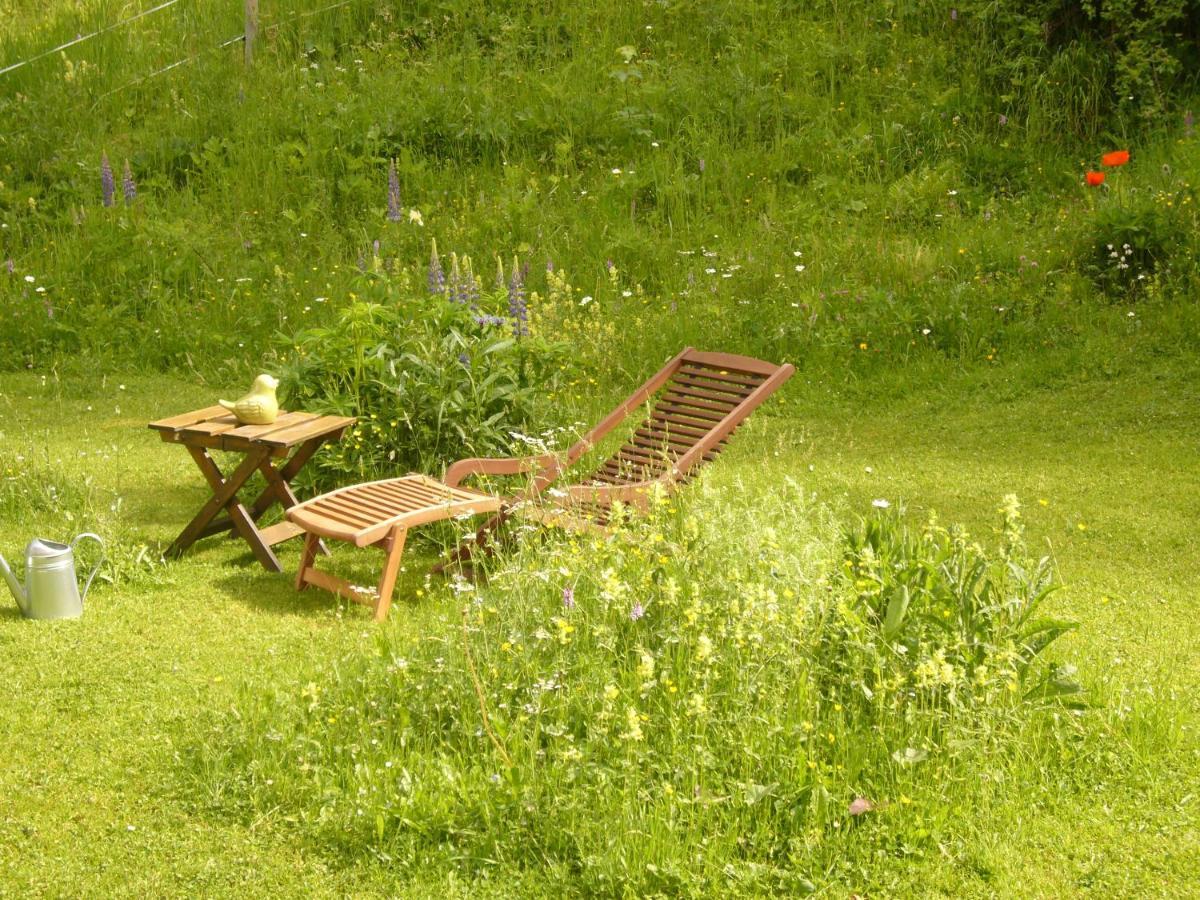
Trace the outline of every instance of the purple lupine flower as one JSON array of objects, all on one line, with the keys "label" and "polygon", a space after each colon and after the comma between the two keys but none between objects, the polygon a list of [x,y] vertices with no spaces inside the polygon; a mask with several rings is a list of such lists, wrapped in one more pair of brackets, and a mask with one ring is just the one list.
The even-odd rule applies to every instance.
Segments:
[{"label": "purple lupine flower", "polygon": [[631,621],[635,622],[641,619],[645,613],[645,608],[640,602],[636,602],[629,613]]},{"label": "purple lupine flower", "polygon": [[137,192],[136,185],[129,161],[126,159],[124,164],[122,182],[122,186],[125,203],[128,205],[133,203],[136,198]]},{"label": "purple lupine flower", "polygon": [[113,171],[106,153],[102,153],[101,170],[102,192],[102,202],[105,207],[112,207],[114,204],[115,192],[115,181]]},{"label": "purple lupine flower", "polygon": [[569,610],[576,607],[574,588],[569,586],[563,589],[562,596],[563,607]]},{"label": "purple lupine flower", "polygon": [[604,264],[607,273],[611,275],[615,267],[615,264],[612,259],[606,259]]},{"label": "purple lupine flower", "polygon": [[526,295],[520,269],[516,258],[514,256],[511,276],[508,286],[508,310],[512,322],[513,336],[517,338],[529,335]]},{"label": "purple lupine flower", "polygon": [[546,266],[546,272],[551,274],[554,270],[554,264],[552,259],[547,259]]},{"label": "purple lupine flower", "polygon": [[698,168],[701,173],[705,172],[706,167],[706,163],[704,158],[700,158],[698,162]]},{"label": "purple lupine flower", "polygon": [[428,271],[428,284],[429,292],[434,295],[444,295],[446,291],[446,278],[437,251],[435,238],[432,242],[432,248]]},{"label": "purple lupine flower", "polygon": [[446,281],[446,296],[448,300],[455,303],[459,302],[459,296],[461,276],[459,262],[456,253],[452,252],[450,260],[450,267]]},{"label": "purple lupine flower", "polygon": [[461,364],[466,368],[470,368],[470,358],[468,354],[464,352],[459,354],[458,359]]},{"label": "purple lupine flower", "polygon": [[6,269],[10,275],[15,274],[15,262],[11,257],[6,260]]},{"label": "purple lupine flower", "polygon": [[461,282],[460,293],[460,302],[472,310],[478,309],[478,302],[480,294],[480,285],[479,280],[471,268],[469,260]]},{"label": "purple lupine flower", "polygon": [[950,19],[953,21],[957,21],[958,15],[958,10],[955,8],[951,8],[950,13]]},{"label": "purple lupine flower", "polygon": [[402,218],[400,207],[400,193],[399,182],[394,160],[390,160],[388,174],[387,213],[388,220],[394,222],[400,222]]},{"label": "purple lupine flower", "polygon": [[499,326],[505,324],[507,320],[504,317],[496,315],[480,315],[474,317],[474,321],[478,324],[484,326]]},{"label": "purple lupine flower", "polygon": [[1000,114],[998,117],[998,124],[1003,127],[1007,125],[1008,119],[1005,114]]},{"label": "purple lupine flower", "polygon": [[451,268],[447,284],[447,297],[452,302],[476,309],[479,291],[478,283],[471,269],[469,257],[463,256],[461,263],[456,253],[451,253]]}]

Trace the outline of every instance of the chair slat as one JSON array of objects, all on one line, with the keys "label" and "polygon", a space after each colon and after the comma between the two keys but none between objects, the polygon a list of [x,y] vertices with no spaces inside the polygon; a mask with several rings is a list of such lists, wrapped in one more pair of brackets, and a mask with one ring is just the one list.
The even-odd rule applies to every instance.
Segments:
[{"label": "chair slat", "polygon": [[398,502],[413,503],[420,505],[428,505],[430,494],[417,491],[405,491],[394,485],[380,484],[371,484],[369,495],[382,502],[393,504]]},{"label": "chair slat", "polygon": [[674,432],[662,432],[643,426],[634,431],[634,441],[640,446],[651,448],[667,445],[685,448],[689,448],[695,445],[695,438],[689,439]]},{"label": "chair slat", "polygon": [[705,397],[673,390],[663,395],[662,405],[671,407],[680,413],[707,420],[715,423],[721,421],[738,404],[724,402]]},{"label": "chair slat", "polygon": [[699,351],[691,347],[681,355],[681,363],[686,364],[692,364],[756,374],[769,378],[785,367],[750,357],[724,353]]},{"label": "chair slat", "polygon": [[766,379],[760,376],[750,375],[705,367],[701,367],[685,363],[681,368],[680,372],[687,375],[745,387],[753,388],[757,387]]},{"label": "chair slat", "polygon": [[357,508],[378,517],[379,515],[390,516],[402,511],[395,504],[371,495],[365,491],[361,492],[344,494],[341,499],[345,502],[353,504]]},{"label": "chair slat", "polygon": [[724,417],[714,413],[695,413],[688,411],[676,411],[677,408],[664,404],[654,410],[646,421],[678,429],[683,433],[691,433],[700,438],[710,432],[713,427],[721,422]]},{"label": "chair slat", "polygon": [[[666,445],[689,450],[696,445],[697,440],[689,436],[678,436],[674,432],[666,433],[658,431],[652,431],[647,428],[641,428],[635,433],[635,437],[651,442],[652,446],[659,447]],[[727,443],[727,439],[722,439],[718,445],[722,446]]]},{"label": "chair slat", "polygon": [[669,392],[663,395],[663,401],[690,406],[698,410],[704,410],[716,414],[722,419],[741,403],[742,398],[718,394],[688,387],[672,386]]},{"label": "chair slat", "polygon": [[423,503],[417,498],[398,492],[387,491],[381,493],[384,498],[386,498],[385,502],[392,508],[401,512],[407,512],[416,510],[428,505],[428,502]]},{"label": "chair slat", "polygon": [[682,387],[728,395],[739,398],[744,398],[754,391],[754,387],[723,382],[692,375],[678,374],[672,380],[672,387]]},{"label": "chair slat", "polygon": [[433,504],[453,502],[455,498],[439,492],[424,491],[419,487],[397,484],[381,486],[391,496],[415,509],[423,508]]},{"label": "chair slat", "polygon": [[313,508],[319,512],[326,512],[337,514],[346,519],[361,525],[367,524],[378,518],[351,500],[338,496],[329,496],[320,501],[313,504]]},{"label": "chair slat", "polygon": [[305,512],[314,514],[322,518],[338,522],[353,530],[359,530],[364,524],[362,517],[357,515],[352,515],[328,504],[310,506]]}]

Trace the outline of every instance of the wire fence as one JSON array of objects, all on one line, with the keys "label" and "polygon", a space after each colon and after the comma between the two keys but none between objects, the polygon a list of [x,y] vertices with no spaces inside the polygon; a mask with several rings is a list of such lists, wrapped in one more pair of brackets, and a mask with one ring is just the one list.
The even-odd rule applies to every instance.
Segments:
[{"label": "wire fence", "polygon": [[127,25],[133,22],[174,5],[181,0],[166,0],[166,2],[104,27],[85,35],[80,35],[71,40],[26,59],[0,69],[0,75],[4,75],[36,61],[82,43],[90,39]]},{"label": "wire fence", "polygon": [[[181,2],[181,0],[167,0],[155,6],[41,52],[0,69],[0,77],[37,61],[61,52],[96,37],[123,27]],[[247,35],[256,33],[258,23],[247,21],[244,31],[203,50],[127,82],[100,96],[101,99],[147,81],[195,61],[207,54],[247,40]],[[361,0],[338,0],[318,9],[301,12],[284,20],[268,25],[263,31],[272,32],[294,22],[344,7]]]}]

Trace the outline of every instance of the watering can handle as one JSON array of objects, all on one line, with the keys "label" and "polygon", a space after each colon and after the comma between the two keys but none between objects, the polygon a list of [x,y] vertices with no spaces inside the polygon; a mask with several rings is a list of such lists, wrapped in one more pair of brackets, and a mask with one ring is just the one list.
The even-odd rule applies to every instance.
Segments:
[{"label": "watering can handle", "polygon": [[95,541],[101,546],[101,555],[89,575],[82,593],[80,602],[82,603],[86,598],[90,586],[100,567],[105,560],[104,549],[104,542],[99,536],[93,533],[81,533],[72,540],[70,545],[73,550],[76,543],[83,539],[90,539]]}]

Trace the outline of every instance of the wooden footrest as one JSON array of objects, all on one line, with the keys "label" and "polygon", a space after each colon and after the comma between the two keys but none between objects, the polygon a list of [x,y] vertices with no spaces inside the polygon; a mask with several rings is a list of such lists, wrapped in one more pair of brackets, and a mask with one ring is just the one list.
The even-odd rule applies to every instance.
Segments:
[{"label": "wooden footrest", "polygon": [[377,543],[396,527],[406,528],[450,518],[497,511],[502,503],[499,498],[462,488],[452,488],[437,480],[423,475],[409,475],[403,477],[355,485],[330,492],[290,508],[286,517],[305,531],[350,542],[361,547]]},{"label": "wooden footrest", "polygon": [[[374,618],[380,622],[387,616],[408,528],[440,520],[499,511],[502,500],[475,491],[454,487],[422,475],[409,476],[356,485],[333,491],[287,509],[287,522],[265,530],[264,534],[277,529],[280,539],[290,529],[307,532],[296,581],[298,591],[312,585],[330,591],[350,601],[374,607]],[[386,551],[386,560],[378,585],[374,590],[355,587],[345,580],[317,570],[314,565],[322,536],[346,541],[360,547],[375,545]]]}]

